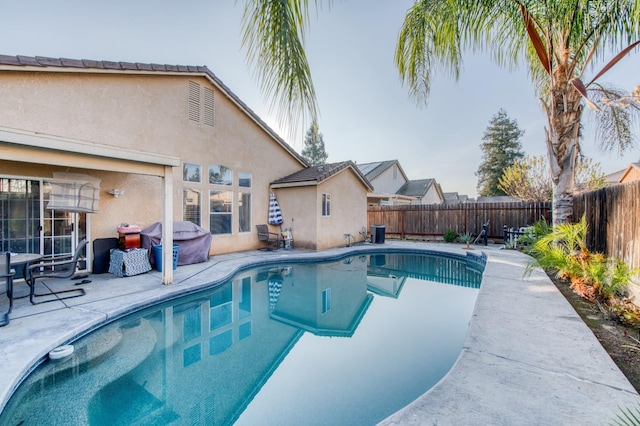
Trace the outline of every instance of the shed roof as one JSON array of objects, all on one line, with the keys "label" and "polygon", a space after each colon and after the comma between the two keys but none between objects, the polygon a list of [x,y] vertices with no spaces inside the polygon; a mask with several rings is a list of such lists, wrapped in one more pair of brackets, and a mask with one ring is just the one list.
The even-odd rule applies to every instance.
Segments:
[{"label": "shed roof", "polygon": [[368,190],[372,191],[373,187],[364,175],[360,171],[352,161],[345,161],[341,162],[314,166],[311,166],[270,183],[272,188],[299,186],[317,185],[345,170],[351,170],[359,179]]}]

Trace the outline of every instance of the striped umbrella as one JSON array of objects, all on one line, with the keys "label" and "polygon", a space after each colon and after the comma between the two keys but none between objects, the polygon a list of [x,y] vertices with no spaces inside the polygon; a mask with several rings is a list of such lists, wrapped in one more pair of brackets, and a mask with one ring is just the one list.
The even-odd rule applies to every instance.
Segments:
[{"label": "striped umbrella", "polygon": [[281,225],[283,222],[283,220],[281,212],[280,207],[276,199],[276,195],[274,193],[270,193],[269,214],[268,223],[272,225]]}]

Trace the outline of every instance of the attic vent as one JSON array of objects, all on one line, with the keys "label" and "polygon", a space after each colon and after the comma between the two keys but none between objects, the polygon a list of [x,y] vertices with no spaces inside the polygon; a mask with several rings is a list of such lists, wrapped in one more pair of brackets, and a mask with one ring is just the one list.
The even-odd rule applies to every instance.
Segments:
[{"label": "attic vent", "polygon": [[204,124],[211,126],[214,126],[214,91],[210,89],[205,87],[204,90],[204,103],[203,107],[204,113]]},{"label": "attic vent", "polygon": [[188,91],[188,118],[193,121],[200,122],[200,84],[190,81],[189,80]]}]

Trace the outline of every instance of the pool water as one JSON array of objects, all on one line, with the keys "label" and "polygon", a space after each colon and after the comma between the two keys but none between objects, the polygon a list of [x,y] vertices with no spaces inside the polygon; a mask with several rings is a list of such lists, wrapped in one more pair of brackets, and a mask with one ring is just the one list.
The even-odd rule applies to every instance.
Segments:
[{"label": "pool water", "polygon": [[448,257],[414,254],[357,255],[332,262],[270,265],[243,271],[227,282],[209,290],[142,311],[108,325],[74,342],[75,352],[70,358],[43,363],[24,381],[0,416],[0,424],[17,425],[126,425],[195,424],[218,425],[373,425],[405,406],[432,387],[448,372],[461,351],[480,285],[482,267],[475,263]]}]

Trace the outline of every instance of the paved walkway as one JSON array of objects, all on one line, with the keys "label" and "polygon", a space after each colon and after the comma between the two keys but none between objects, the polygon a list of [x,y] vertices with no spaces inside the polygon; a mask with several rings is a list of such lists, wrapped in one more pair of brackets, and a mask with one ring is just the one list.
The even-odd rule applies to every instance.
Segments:
[{"label": "paved walkway", "polygon": [[[639,407],[640,397],[616,366],[591,332],[545,274],[538,270],[524,278],[523,273],[528,258],[520,253],[490,247],[481,249],[488,254],[487,266],[464,348],[454,367],[435,387],[411,404],[381,423],[389,425],[602,425],[614,422],[619,407]],[[160,273],[155,272],[128,278],[117,278],[109,274],[90,275],[91,283],[84,286],[88,294],[79,298],[33,306],[25,299],[17,300],[9,325],[0,329],[0,410],[23,377],[54,348],[91,329],[140,307],[206,287],[212,282],[224,281],[243,266],[263,264],[270,261],[337,257],[351,252],[404,249],[441,250],[456,254],[462,253],[459,245],[388,241],[384,244],[334,249],[319,253],[295,250],[270,252],[254,251],[215,256],[205,263],[179,267],[174,273],[175,283],[169,286],[162,286]],[[26,285],[17,285],[17,294],[26,292]]]}]

